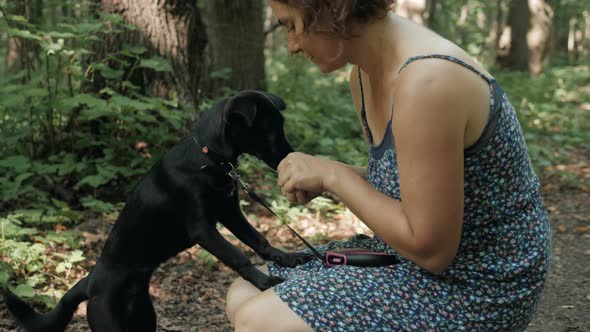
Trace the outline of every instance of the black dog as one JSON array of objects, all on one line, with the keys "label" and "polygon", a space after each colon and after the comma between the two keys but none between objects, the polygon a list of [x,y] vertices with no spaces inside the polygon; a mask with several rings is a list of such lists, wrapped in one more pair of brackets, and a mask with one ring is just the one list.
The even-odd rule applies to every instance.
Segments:
[{"label": "black dog", "polygon": [[12,293],[6,291],[5,298],[7,307],[27,332],[51,332],[64,331],[79,303],[88,299],[87,316],[92,332],[143,332],[156,331],[156,315],[148,292],[149,282],[153,271],[161,263],[193,245],[198,244],[260,289],[264,290],[282,281],[279,277],[270,277],[256,269],[244,254],[225,240],[215,227],[218,221],[263,258],[285,266],[295,266],[311,259],[307,254],[285,253],[275,248],[250,225],[240,210],[237,183],[230,175],[239,155],[245,153],[254,155],[274,169],[287,154],[293,151],[283,132],[283,118],[279,111],[285,108],[283,100],[277,96],[256,91],[244,91],[233,97],[223,99],[202,115],[199,122],[188,136],[166,153],[149,171],[132,191],[107,240],[101,255],[91,273],[69,290],[52,311],[43,315],[37,313]]}]

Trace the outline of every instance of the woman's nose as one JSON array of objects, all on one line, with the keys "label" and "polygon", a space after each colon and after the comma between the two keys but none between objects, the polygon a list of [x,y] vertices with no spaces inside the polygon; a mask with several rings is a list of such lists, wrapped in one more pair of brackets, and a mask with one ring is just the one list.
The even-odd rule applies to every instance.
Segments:
[{"label": "woman's nose", "polygon": [[300,44],[297,38],[293,36],[294,37],[290,36],[288,38],[288,50],[290,54],[294,55],[300,52],[301,50]]}]

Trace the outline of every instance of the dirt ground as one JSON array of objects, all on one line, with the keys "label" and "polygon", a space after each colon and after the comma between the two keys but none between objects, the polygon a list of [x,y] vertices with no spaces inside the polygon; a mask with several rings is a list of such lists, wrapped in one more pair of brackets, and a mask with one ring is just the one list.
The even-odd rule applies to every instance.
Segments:
[{"label": "dirt ground", "polygon": [[[531,332],[590,332],[590,193],[582,191],[571,191],[551,190],[545,194],[546,205],[550,213],[553,244],[552,268],[539,307],[533,320],[526,331]],[[221,264],[206,261],[208,256],[197,248],[193,248],[180,254],[175,258],[160,266],[153,276],[150,291],[153,298],[158,317],[158,331],[233,331],[224,314],[224,300],[227,289],[237,274]],[[319,232],[339,235],[339,238],[347,238],[355,233],[365,231],[349,216],[342,216],[340,223],[321,224],[318,220],[309,220],[303,223],[297,228],[308,238]],[[261,217],[256,220],[255,225],[275,244],[291,250],[300,245],[286,230],[269,227],[272,222],[269,218]],[[85,235],[90,243],[84,253],[91,259],[97,255],[110,226],[99,222],[99,227],[95,225],[83,225],[79,228]],[[69,332],[89,331],[85,318],[85,304],[82,304],[68,328]],[[4,308],[0,307],[0,331],[16,331],[12,320]],[[324,237],[320,242],[328,241],[334,237]]]}]

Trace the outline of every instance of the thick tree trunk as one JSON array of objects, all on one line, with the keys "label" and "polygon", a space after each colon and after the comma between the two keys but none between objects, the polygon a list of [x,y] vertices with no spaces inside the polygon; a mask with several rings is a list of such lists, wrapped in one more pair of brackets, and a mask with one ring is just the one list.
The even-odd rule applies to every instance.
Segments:
[{"label": "thick tree trunk", "polygon": [[[18,38],[8,38],[7,40],[5,62],[6,73],[13,73],[21,69],[26,68],[29,72],[33,69],[29,67],[32,65],[29,60],[29,52],[28,50],[33,44],[24,39]],[[21,15],[19,16],[27,17],[27,9],[28,5],[27,1],[20,1],[12,4],[13,8],[6,8],[11,11],[5,14]]]},{"label": "thick tree trunk", "polygon": [[206,53],[208,62],[209,79],[204,90],[211,97],[217,96],[229,90],[255,89],[266,90],[265,78],[264,49],[264,28],[262,0],[216,0],[205,2],[206,23],[209,42]]},{"label": "thick tree trunk", "polygon": [[529,0],[529,7],[531,14],[531,25],[527,35],[527,44],[529,49],[530,55],[528,67],[530,72],[536,75],[543,72],[545,59],[549,52],[550,48],[552,29],[553,19],[554,13],[547,0]]},{"label": "thick tree trunk", "polygon": [[[530,24],[530,13],[528,4],[528,0],[512,0],[510,3],[506,29],[510,32],[505,31],[501,43],[497,63],[502,67],[525,71],[528,70],[529,54],[527,43],[527,34]],[[505,39],[509,35],[508,41]]]},{"label": "thick tree trunk", "polygon": [[495,63],[496,61],[497,48],[500,40],[500,31],[502,31],[502,27],[503,23],[502,19],[503,15],[502,6],[502,0],[496,0],[495,7],[493,12],[488,13],[488,20],[493,23],[488,34],[487,43],[487,54],[491,57],[490,62]]},{"label": "thick tree trunk", "polygon": [[467,23],[467,19],[469,11],[469,4],[467,0],[463,0],[463,3],[461,7],[460,15],[457,21],[456,20],[457,34],[457,42],[460,46],[464,44],[467,37],[466,29]]},{"label": "thick tree trunk", "polygon": [[583,40],[582,47],[581,51],[583,56],[588,56],[590,53],[590,11],[584,11],[583,15],[584,17],[584,27]]},{"label": "thick tree trunk", "polygon": [[549,5],[547,0],[513,0],[510,4],[507,26],[510,31],[510,36],[509,41],[505,40],[500,41],[500,50],[498,53],[498,64],[504,67],[519,70],[527,70],[533,74],[538,74],[543,71],[545,58],[549,52],[552,34],[553,14],[553,10]]},{"label": "thick tree trunk", "polygon": [[156,95],[166,95],[171,84],[175,88],[181,101],[190,103],[197,110],[199,103],[199,84],[205,71],[202,66],[204,49],[207,41],[204,27],[195,1],[181,0],[100,0],[104,11],[121,15],[127,22],[136,26],[137,30],[118,35],[102,45],[109,48],[101,51],[120,50],[123,43],[132,44],[142,44],[146,46],[151,54],[156,54],[170,61],[173,69],[173,75],[156,75],[158,83],[154,84]]}]

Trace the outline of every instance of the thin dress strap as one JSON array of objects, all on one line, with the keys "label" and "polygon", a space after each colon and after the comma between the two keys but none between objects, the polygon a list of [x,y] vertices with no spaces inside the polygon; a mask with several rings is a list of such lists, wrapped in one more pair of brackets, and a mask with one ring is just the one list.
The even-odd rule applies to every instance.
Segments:
[{"label": "thin dress strap", "polygon": [[358,73],[360,86],[361,96],[361,119],[363,127],[364,127],[368,142],[371,145],[373,145],[373,139],[372,134],[368,125],[366,114],[365,105],[364,93],[362,79],[361,70],[359,66],[358,69]]},{"label": "thin dress strap", "polygon": [[410,57],[401,67],[398,72],[398,76],[404,68],[412,62],[416,60],[431,58],[435,58],[442,59],[454,62],[472,71],[477,74],[485,80],[490,84],[494,81],[494,79],[486,75],[477,69],[461,60],[457,58],[448,55],[434,54],[429,55],[422,55]]}]

